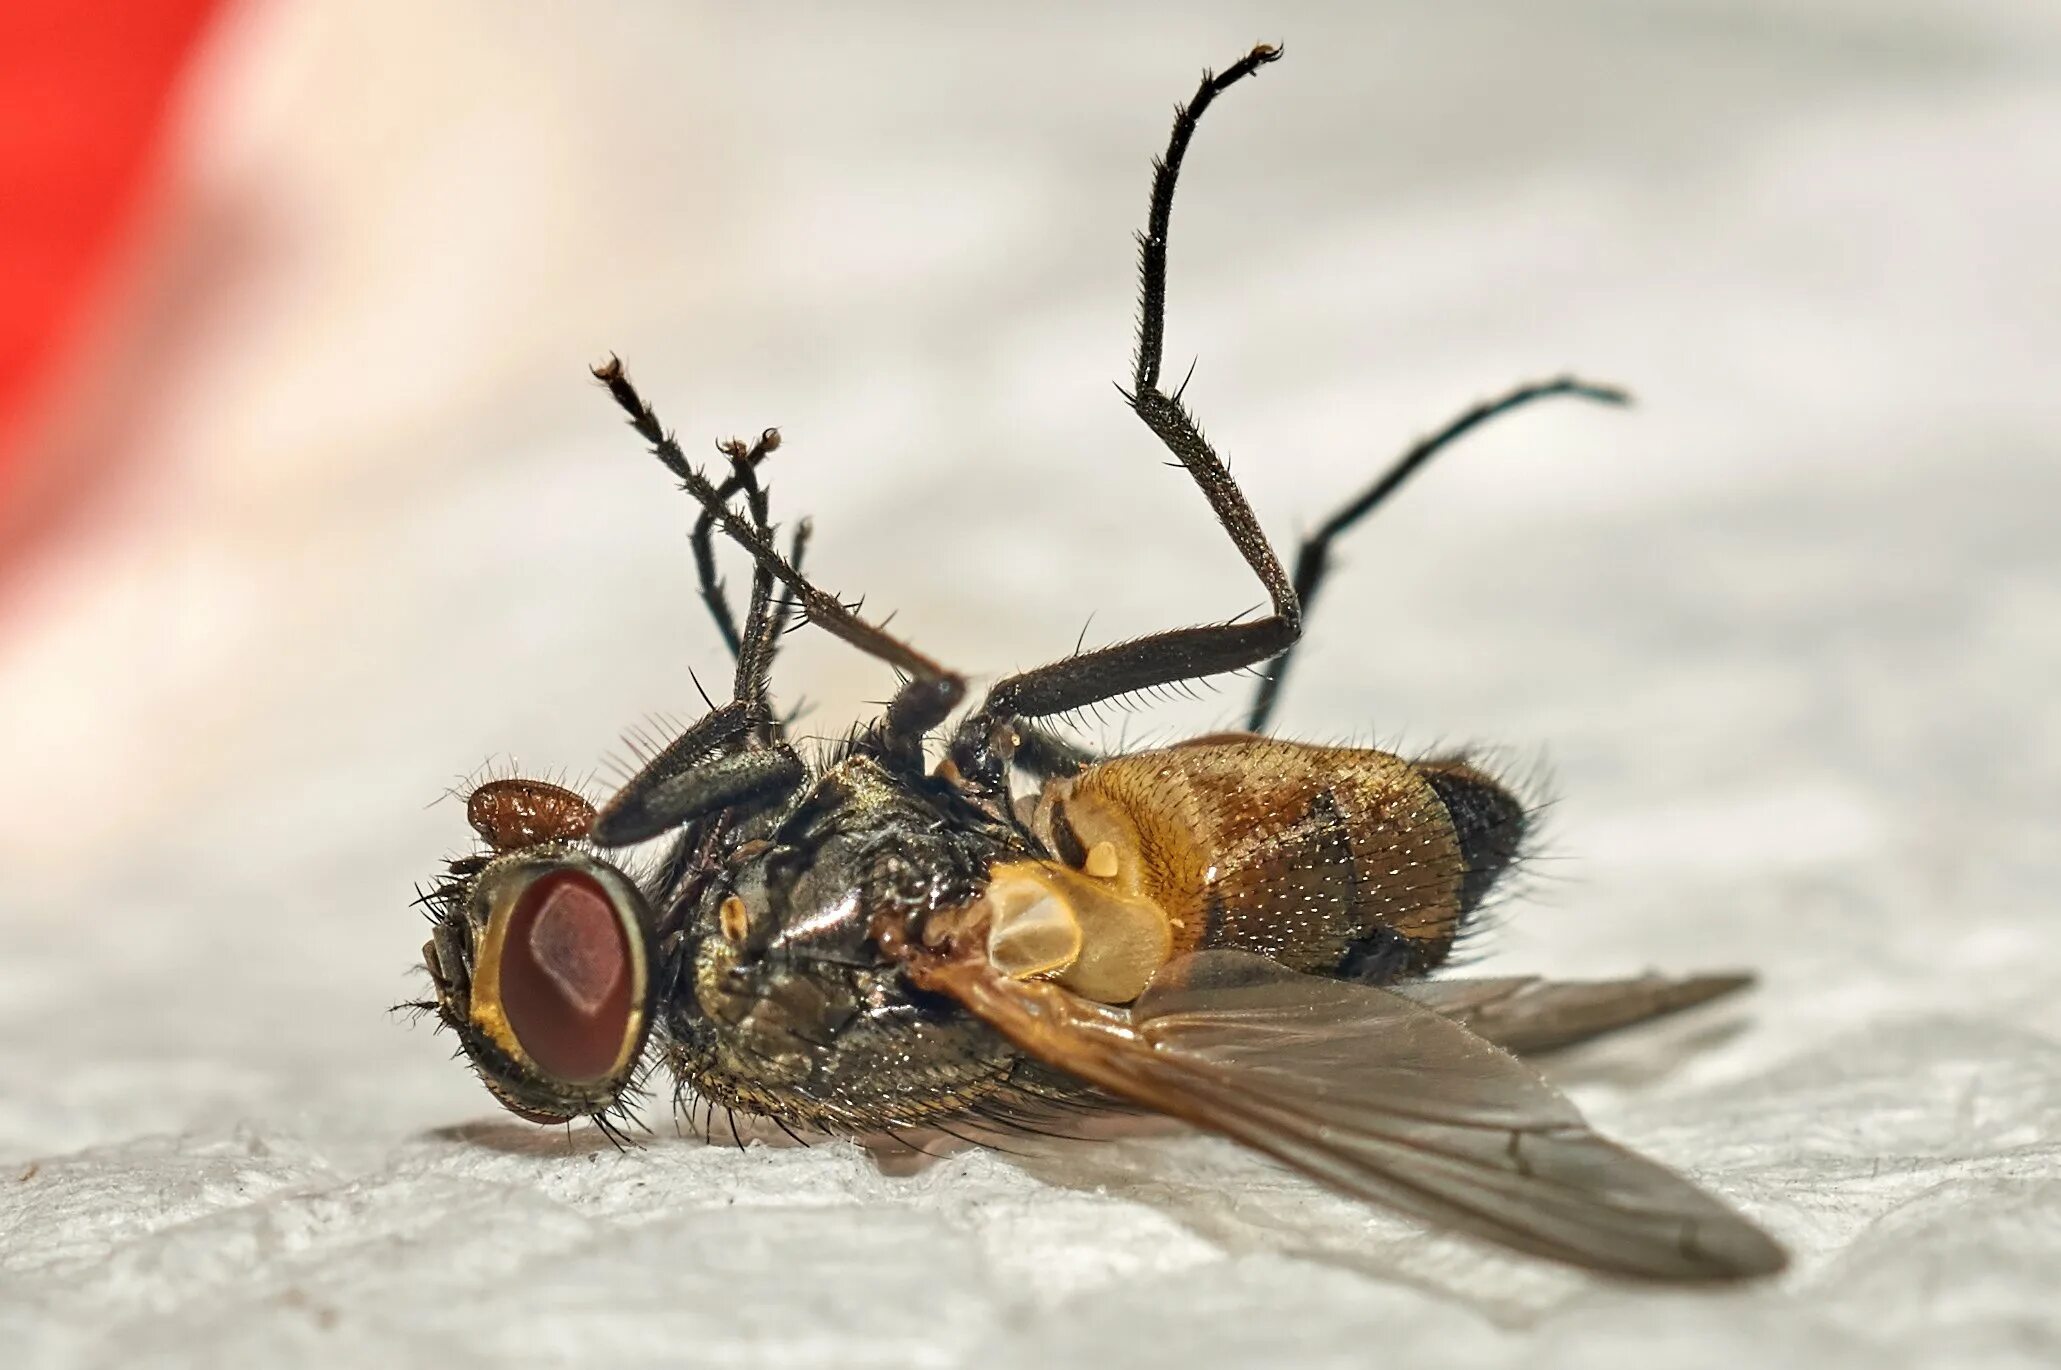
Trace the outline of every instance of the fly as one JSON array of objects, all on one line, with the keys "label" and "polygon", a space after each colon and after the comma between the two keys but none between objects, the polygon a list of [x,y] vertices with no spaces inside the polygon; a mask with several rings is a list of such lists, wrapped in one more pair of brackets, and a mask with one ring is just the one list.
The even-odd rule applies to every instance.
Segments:
[{"label": "fly", "polygon": [[[1465,754],[1420,758],[1270,739],[1264,730],[1326,572],[1329,548],[1437,453],[1481,422],[1551,395],[1622,404],[1623,392],[1567,378],[1515,389],[1423,440],[1305,541],[1289,575],[1180,395],[1162,386],[1167,243],[1175,184],[1198,120],[1221,94],[1281,56],[1263,45],[1195,90],[1155,171],[1140,252],[1140,322],[1126,402],[1186,471],[1269,597],[1265,616],[1170,630],[1089,650],[1000,680],[968,709],[966,680],[804,575],[807,521],[782,545],[757,471],[779,436],[719,444],[729,469],[718,480],[690,462],[613,358],[594,372],[699,510],[693,543],[702,596],[735,660],[730,697],[673,739],[602,805],[544,781],[496,779],[470,794],[467,814],[482,843],[428,893],[433,1007],[501,1103],[540,1123],[589,1118],[611,1133],[657,1061],[693,1096],[788,1127],[862,1136],[923,1128],[989,1134],[1075,1110],[1147,1110],[1225,1135],[1345,1193],[1536,1254],[1619,1274],[1686,1281],[1768,1275],[1786,1263],[1779,1246],[1720,1199],[1591,1131],[1570,1102],[1520,1059],[1711,999],[1747,983],[1740,975],[1586,983],[1432,978],[1527,839],[1526,805]],[[771,666],[794,614],[895,669],[903,681],[881,715],[818,758],[798,753],[770,694]],[[1147,751],[1102,756],[1054,730],[1073,712],[1143,690],[1241,670],[1260,673],[1247,728]],[[717,532],[748,554],[754,569],[741,620],[714,571]],[[663,859],[635,880],[608,854],[662,839]]]}]

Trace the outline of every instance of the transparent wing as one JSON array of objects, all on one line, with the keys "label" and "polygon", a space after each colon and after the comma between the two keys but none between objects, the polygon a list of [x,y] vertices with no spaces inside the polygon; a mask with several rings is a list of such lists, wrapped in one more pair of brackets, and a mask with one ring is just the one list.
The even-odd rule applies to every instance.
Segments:
[{"label": "transparent wing", "polygon": [[1553,1051],[1623,1028],[1699,1005],[1750,986],[1754,977],[1741,972],[1677,978],[1655,975],[1613,981],[1552,981],[1536,977],[1436,980],[1390,987],[1397,993],[1446,1015],[1504,1049],[1524,1055]]},{"label": "transparent wing", "polygon": [[1348,1194],[1536,1254],[1619,1274],[1686,1281],[1730,1279],[1774,1273],[1787,1262],[1780,1247],[1734,1210],[1677,1175],[1595,1134],[1565,1097],[1510,1054],[1431,1008],[1389,991],[1300,975],[1247,952],[1205,952],[1182,958],[1164,969],[1128,1014],[1079,999],[1052,984],[1009,980],[976,961],[934,966],[923,976],[1033,1055],[1131,1101],[1234,1138]]}]

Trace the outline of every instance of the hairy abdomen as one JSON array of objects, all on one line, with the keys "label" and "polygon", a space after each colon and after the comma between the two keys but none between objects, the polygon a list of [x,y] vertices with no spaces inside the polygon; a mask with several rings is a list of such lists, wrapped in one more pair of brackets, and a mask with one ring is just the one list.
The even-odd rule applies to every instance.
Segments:
[{"label": "hairy abdomen", "polygon": [[1257,951],[1302,972],[1381,982],[1420,975],[1442,963],[1469,916],[1519,853],[1527,826],[1524,807],[1507,789],[1461,759],[1414,762],[1372,749],[1315,746],[1256,737],[1212,739],[1114,758],[1047,786],[1037,805],[1035,825],[1064,861],[1106,870],[1125,892],[1150,898],[1167,912],[1176,954],[1209,947]]}]

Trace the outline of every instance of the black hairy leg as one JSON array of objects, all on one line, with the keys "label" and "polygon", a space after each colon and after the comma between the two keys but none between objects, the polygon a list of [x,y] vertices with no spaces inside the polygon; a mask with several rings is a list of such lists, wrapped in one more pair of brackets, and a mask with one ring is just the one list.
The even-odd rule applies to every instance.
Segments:
[{"label": "black hairy leg", "polygon": [[1013,760],[1016,769],[1037,781],[1069,777],[1105,758],[1100,754],[1056,733],[1027,722],[1020,722],[1015,725],[1016,738]]},{"label": "black hairy leg", "polygon": [[[698,515],[690,537],[700,594],[722,641],[734,660],[742,653],[737,620],[717,568],[713,544],[714,516],[704,508]],[[780,445],[781,437],[777,428],[768,428],[748,447],[735,438],[717,442],[717,448],[732,464],[732,472],[717,488],[726,505],[742,491],[755,521],[763,527],[769,526],[769,508],[766,493],[756,474],[758,466]]]},{"label": "black hairy leg", "polygon": [[606,847],[632,845],[720,812],[760,806],[789,796],[807,776],[807,766],[783,743],[769,747],[732,752],[669,771],[646,770],[609,801],[590,831],[596,844]]},{"label": "black hairy leg", "polygon": [[[1475,406],[1409,448],[1387,471],[1333,514],[1301,543],[1295,562],[1293,589],[1306,617],[1331,567],[1331,544],[1374,511],[1429,460],[1474,429],[1495,418],[1537,400],[1557,396],[1571,396],[1614,405],[1629,404],[1629,394],[1615,387],[1563,377],[1548,381],[1522,385],[1493,400]],[[1267,727],[1297,644],[1293,642],[1262,670],[1247,725],[1255,733]]]},{"label": "black hairy leg", "polygon": [[[964,698],[964,679],[909,644],[861,618],[850,604],[816,586],[775,546],[768,531],[732,508],[717,485],[685,458],[678,444],[628,379],[619,360],[612,357],[593,371],[628,415],[631,425],[714,523],[755,560],[755,598],[759,579],[785,588],[781,605],[768,610],[768,622],[784,622],[789,604],[836,637],[897,669],[906,677],[877,728],[872,743],[885,758],[920,770],[923,737],[945,720]],[[747,666],[741,656],[739,666],[741,680]]]},{"label": "black hairy leg", "polygon": [[[785,598],[775,604],[772,574],[756,563],[743,626],[737,629],[722,585],[715,577],[712,551],[698,522],[695,534],[695,554],[705,603],[721,627],[729,624],[735,661],[732,697],[683,731],[639,770],[598,812],[589,835],[604,848],[644,841],[719,812],[775,802],[792,793],[806,776],[806,768],[788,744],[770,701],[770,673],[786,615]],[[768,496],[756,477],[756,466],[780,443],[777,430],[767,429],[751,447],[734,440],[717,445],[732,464],[732,475],[716,492],[726,508],[731,497],[742,491],[752,524],[762,536],[771,536]],[[798,554],[806,539],[805,524],[793,544]]]}]

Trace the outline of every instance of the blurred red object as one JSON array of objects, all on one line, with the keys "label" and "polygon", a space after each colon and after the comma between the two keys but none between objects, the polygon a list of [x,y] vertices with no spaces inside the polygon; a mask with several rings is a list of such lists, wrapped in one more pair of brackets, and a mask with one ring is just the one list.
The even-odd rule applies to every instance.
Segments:
[{"label": "blurred red object", "polygon": [[[151,184],[178,80],[194,56],[210,15],[224,7],[220,0],[128,0],[103,6],[48,0],[0,0],[0,515],[20,515],[13,501],[26,487],[40,403],[109,301],[102,296]],[[61,485],[75,488],[93,479],[92,471],[56,473]],[[22,531],[18,517],[0,517],[0,526]]]}]

